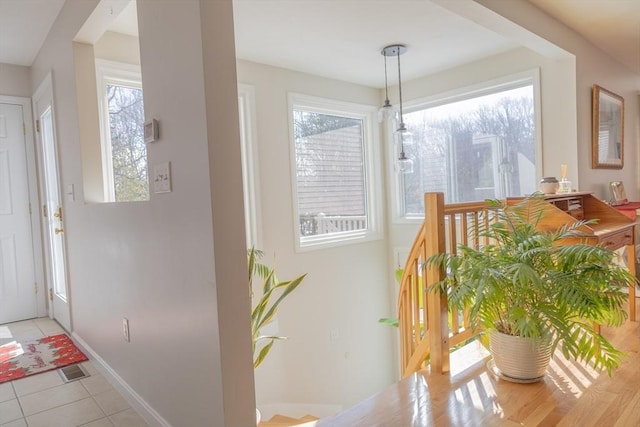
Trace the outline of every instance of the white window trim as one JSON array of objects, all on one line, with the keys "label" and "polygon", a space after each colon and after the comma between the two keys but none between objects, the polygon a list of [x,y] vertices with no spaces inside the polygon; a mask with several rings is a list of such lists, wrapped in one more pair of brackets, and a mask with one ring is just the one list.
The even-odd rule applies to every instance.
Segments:
[{"label": "white window trim", "polygon": [[238,84],[238,90],[240,122],[241,148],[245,214],[247,241],[247,248],[255,247],[260,249],[262,242],[262,235],[259,176],[257,133],[255,102],[255,90],[253,86],[245,84]]},{"label": "white window trim", "polygon": [[137,88],[142,88],[141,68],[137,65],[123,63],[101,59],[95,59],[98,96],[99,121],[101,140],[101,149],[103,169],[103,185],[105,202],[115,202],[115,190],[111,146],[111,140],[106,93],[106,85],[111,84]]},{"label": "white window trim", "polygon": [[[540,88],[540,68],[529,70],[512,74],[426,97],[419,98],[403,103],[404,111],[408,113],[427,108],[433,107],[487,94],[494,93],[499,90],[506,90],[517,87],[529,82],[533,83],[534,109],[534,118],[536,129],[535,145],[536,167],[536,175],[538,179],[542,176],[543,164],[543,157]],[[389,182],[393,183],[391,187],[393,204],[392,224],[421,224],[425,216],[405,216],[402,197],[402,177],[395,170],[394,166],[397,156],[395,144],[387,144],[388,172]],[[391,126],[387,126],[387,131],[386,135],[387,141],[393,141],[393,130]]]},{"label": "white window trim", "polygon": [[[377,124],[377,107],[329,99],[296,93],[288,93],[288,118],[290,129],[290,159],[294,236],[296,252],[300,252],[359,243],[382,239],[382,190],[383,186],[381,170],[382,166],[380,159],[380,136]],[[299,231],[299,217],[297,191],[295,140],[293,121],[293,110],[298,108],[323,114],[334,115],[362,120],[363,124],[363,146],[365,190],[368,229],[364,230],[327,234],[315,236],[307,236],[303,239]]]}]

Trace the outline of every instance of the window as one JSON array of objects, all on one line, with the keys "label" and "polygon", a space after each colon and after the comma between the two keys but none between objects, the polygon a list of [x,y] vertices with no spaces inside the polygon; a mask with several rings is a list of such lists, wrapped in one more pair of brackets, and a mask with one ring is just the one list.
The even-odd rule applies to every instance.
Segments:
[{"label": "window", "polygon": [[242,84],[238,84],[238,93],[239,120],[243,179],[245,224],[246,229],[247,245],[248,248],[255,247],[260,248],[262,242],[261,238],[260,197],[260,191],[258,179],[259,173],[258,166],[257,143],[256,138],[257,132],[255,128],[255,94],[253,86]]},{"label": "window", "polygon": [[144,119],[143,94],[139,67],[105,61],[97,61],[100,104],[100,123],[102,139],[102,151],[105,199],[112,202],[142,201],[149,199],[147,171],[147,155],[143,129]]},{"label": "window", "polygon": [[372,179],[370,163],[373,159],[372,140],[373,134],[371,124],[375,108],[299,96],[292,96],[291,109],[294,160],[293,158],[296,229],[299,248],[323,244],[331,244],[371,238],[377,234],[376,220],[373,214]]},{"label": "window", "polygon": [[536,191],[536,159],[537,155],[536,116],[534,97],[534,77],[524,79],[457,96],[438,103],[422,104],[409,109],[404,116],[404,121],[414,140],[405,146],[406,155],[414,161],[414,173],[399,176],[401,217],[424,217],[423,193],[433,191],[443,192],[447,203],[464,202],[511,196],[518,196]]}]

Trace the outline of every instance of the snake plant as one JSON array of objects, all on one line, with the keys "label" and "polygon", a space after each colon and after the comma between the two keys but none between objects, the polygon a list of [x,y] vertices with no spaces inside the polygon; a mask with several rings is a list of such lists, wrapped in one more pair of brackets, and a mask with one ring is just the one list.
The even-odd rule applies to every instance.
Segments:
[{"label": "snake plant", "polygon": [[[274,268],[260,262],[260,259],[264,256],[263,252],[252,247],[248,252],[249,291],[254,305],[252,309],[251,318],[252,337],[254,358],[254,368],[258,367],[263,361],[271,349],[275,341],[285,339],[287,337],[271,335],[262,335],[261,329],[272,321],[276,315],[279,306],[289,294],[293,292],[302,282],[306,274],[297,277],[289,281],[280,281],[277,277]],[[262,280],[261,293],[258,298],[254,293],[254,282],[256,278]]]}]

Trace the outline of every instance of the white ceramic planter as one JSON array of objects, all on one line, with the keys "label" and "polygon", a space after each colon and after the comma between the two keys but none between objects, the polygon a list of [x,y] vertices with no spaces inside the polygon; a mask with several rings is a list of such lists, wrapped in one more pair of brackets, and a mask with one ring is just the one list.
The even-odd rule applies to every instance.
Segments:
[{"label": "white ceramic planter", "polygon": [[500,372],[504,379],[510,379],[526,381],[538,379],[544,376],[550,361],[551,355],[551,346],[549,342],[545,342],[541,340],[537,341],[525,338],[508,335],[492,330],[489,333],[490,351],[493,356],[495,366]]}]

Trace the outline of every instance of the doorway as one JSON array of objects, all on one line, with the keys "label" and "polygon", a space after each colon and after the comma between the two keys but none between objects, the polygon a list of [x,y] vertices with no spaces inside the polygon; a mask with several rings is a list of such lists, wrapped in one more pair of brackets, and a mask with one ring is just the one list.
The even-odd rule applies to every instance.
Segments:
[{"label": "doorway", "polygon": [[60,185],[57,150],[55,135],[53,95],[51,79],[51,75],[48,75],[33,96],[34,112],[36,119],[36,131],[40,156],[41,196],[42,205],[40,209],[42,213],[45,250],[45,261],[47,281],[47,294],[49,301],[49,315],[68,331],[72,331],[67,280],[64,232],[64,216]]}]

